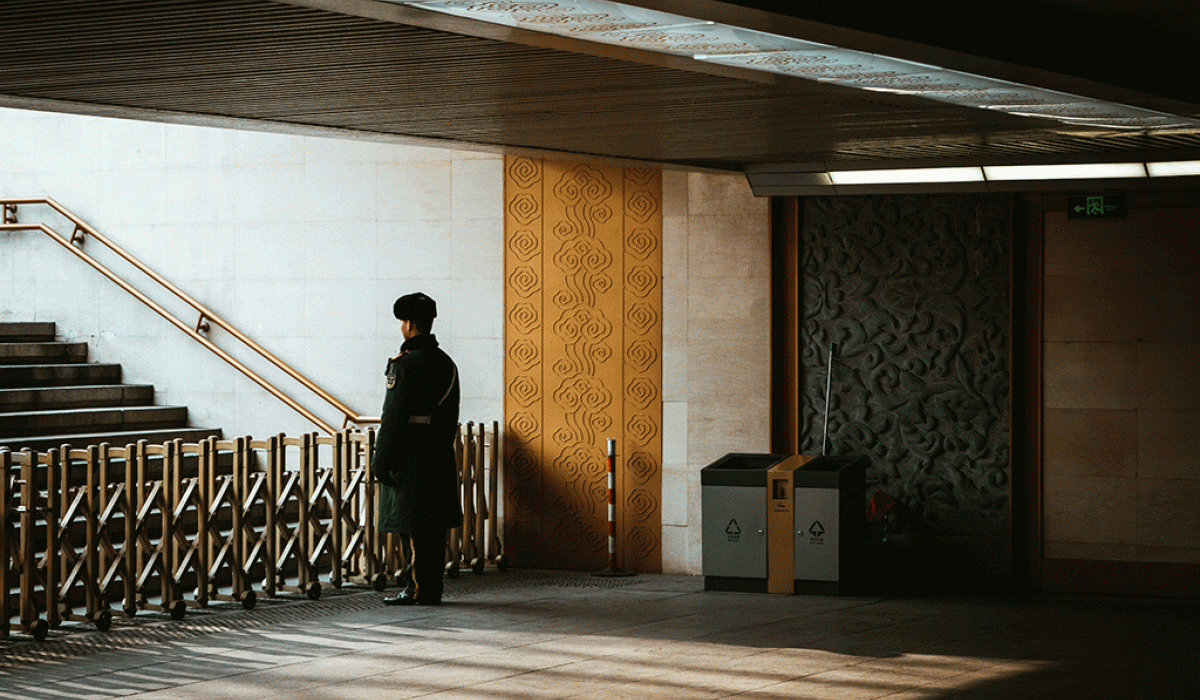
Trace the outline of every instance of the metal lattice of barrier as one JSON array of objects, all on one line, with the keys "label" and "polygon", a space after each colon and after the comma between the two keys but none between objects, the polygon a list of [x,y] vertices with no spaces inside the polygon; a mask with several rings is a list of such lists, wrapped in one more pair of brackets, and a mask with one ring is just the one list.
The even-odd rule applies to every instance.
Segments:
[{"label": "metal lattice of barrier", "polygon": [[[262,441],[249,438],[155,445],[143,441],[120,448],[105,444],[81,450],[66,446],[44,452],[0,450],[0,622],[0,636],[20,632],[40,640],[65,621],[90,622],[102,631],[109,629],[115,613],[131,617],[147,609],[182,619],[188,607],[207,607],[211,601],[234,601],[252,609],[258,597],[297,592],[317,600],[323,588],[357,584],[382,590],[405,569],[404,555],[397,537],[376,532],[377,489],[369,474],[375,430],[347,429],[331,435],[274,436]],[[489,563],[501,571],[507,569],[498,510],[500,459],[499,424],[461,424],[455,449],[465,522],[449,538],[447,576],[456,577],[464,566],[479,574]]]}]

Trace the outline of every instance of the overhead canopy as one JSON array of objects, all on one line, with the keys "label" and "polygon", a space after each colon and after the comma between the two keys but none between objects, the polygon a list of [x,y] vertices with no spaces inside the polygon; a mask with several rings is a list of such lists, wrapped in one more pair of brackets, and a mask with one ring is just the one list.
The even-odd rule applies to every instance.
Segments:
[{"label": "overhead canopy", "polygon": [[[604,2],[406,2],[378,0],[44,0],[5,3],[0,23],[0,105],[287,130],[335,130],[372,137],[460,142],[503,151],[534,151],[735,171],[808,163],[816,169],[1195,159],[1200,151],[1200,87],[1184,70],[1195,64],[1200,8],[1196,3],[1047,0],[992,4],[945,17],[894,3],[630,0],[619,6]],[[628,16],[700,19],[682,42],[680,24],[605,27],[595,18],[614,9]],[[591,32],[561,26],[587,16]]]}]

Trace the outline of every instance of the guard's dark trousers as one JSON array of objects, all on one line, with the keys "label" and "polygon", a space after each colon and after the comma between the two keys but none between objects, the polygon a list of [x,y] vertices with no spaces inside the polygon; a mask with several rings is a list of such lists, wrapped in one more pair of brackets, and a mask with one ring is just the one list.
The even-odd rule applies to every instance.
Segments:
[{"label": "guard's dark trousers", "polygon": [[412,555],[412,574],[416,589],[415,594],[418,601],[423,604],[435,604],[440,601],[443,591],[443,577],[445,566],[445,556],[448,540],[448,530],[438,528],[410,533],[410,539]]}]

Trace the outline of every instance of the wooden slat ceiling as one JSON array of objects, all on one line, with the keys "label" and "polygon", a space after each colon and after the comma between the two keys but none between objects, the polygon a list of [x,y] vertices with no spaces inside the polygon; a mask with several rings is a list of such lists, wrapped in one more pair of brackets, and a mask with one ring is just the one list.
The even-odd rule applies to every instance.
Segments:
[{"label": "wooden slat ceiling", "polygon": [[1103,132],[902,96],[890,96],[795,79],[689,67],[681,60],[523,39],[488,30],[456,34],[465,19],[439,26],[435,17],[418,26],[397,21],[416,12],[367,1],[277,2],[266,0],[43,0],[0,4],[0,103],[86,111],[100,107],[119,115],[255,120],[299,128],[315,127],[478,144],[501,149],[535,149],[570,154],[735,170],[755,165],[790,162],[939,164],[1102,160],[1109,157],[1179,158],[1200,153],[1200,132],[1155,135]]}]

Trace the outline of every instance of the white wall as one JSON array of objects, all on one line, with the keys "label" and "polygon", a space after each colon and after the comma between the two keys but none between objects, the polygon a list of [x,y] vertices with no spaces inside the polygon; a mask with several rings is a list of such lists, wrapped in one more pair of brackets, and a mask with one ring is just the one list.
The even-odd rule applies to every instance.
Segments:
[{"label": "white wall", "polygon": [[[5,155],[0,164],[0,197],[52,197],[357,411],[377,416],[383,393],[383,365],[401,342],[390,304],[400,294],[422,289],[438,300],[440,316],[434,328],[463,372],[463,420],[503,420],[503,177],[501,157],[464,151],[0,109]],[[769,446],[769,202],[752,198],[744,176],[664,171],[664,571],[701,574],[700,468],[728,452],[766,452]],[[313,426],[39,233],[6,233],[0,243],[0,320],[56,321],[62,337],[89,341],[92,360],[122,363],[126,381],[155,384],[158,403],[189,406],[192,425],[223,428],[226,436],[308,432]],[[196,314],[159,292],[152,296],[194,324]],[[46,210],[23,206],[20,220],[35,222]],[[85,250],[127,271],[93,242]],[[340,426],[341,416],[325,408],[321,417]],[[249,353],[234,355],[256,368],[264,366]],[[233,347],[219,330],[209,334],[223,347]],[[52,222],[66,236],[71,228]]]},{"label": "white wall", "polygon": [[[382,401],[384,364],[402,340],[390,306],[398,295],[421,289],[439,301],[439,318],[434,329],[461,367],[464,420],[502,420],[502,160],[497,156],[453,150],[0,109],[6,154],[0,169],[0,196],[53,198],[361,414],[377,416]],[[0,320],[56,321],[61,336],[90,342],[91,360],[122,363],[126,382],[154,383],[159,404],[188,405],[193,425],[223,428],[226,436],[306,432],[314,427],[40,233],[7,233],[0,249]],[[337,427],[342,417],[283,378],[279,385]],[[196,314],[157,291],[151,295],[194,325]],[[46,218],[46,207],[21,207],[22,223]],[[98,244],[89,242],[84,249],[105,261],[119,263]],[[265,365],[250,353],[232,352],[256,369]],[[210,336],[226,349],[235,347],[216,330]],[[46,219],[68,237],[71,227]],[[153,286],[130,276],[147,293]]]}]

